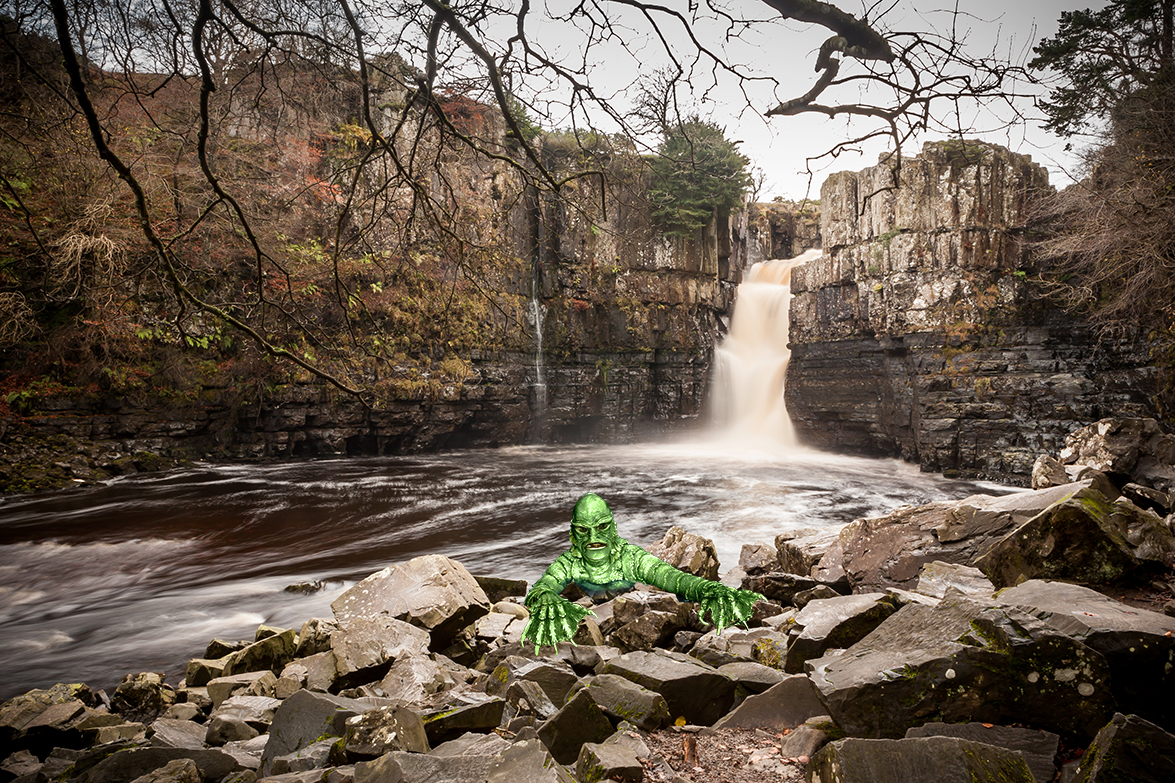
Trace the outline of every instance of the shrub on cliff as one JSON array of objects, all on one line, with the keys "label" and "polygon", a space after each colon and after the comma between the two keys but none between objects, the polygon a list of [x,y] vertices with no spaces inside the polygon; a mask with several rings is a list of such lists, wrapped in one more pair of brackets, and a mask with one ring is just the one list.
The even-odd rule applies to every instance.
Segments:
[{"label": "shrub on cliff", "polygon": [[727,139],[722,129],[713,123],[694,118],[668,129],[652,163],[653,181],[649,191],[653,217],[668,234],[687,235],[706,225],[717,211],[730,210],[741,204],[743,196],[752,184],[748,158],[738,151],[737,143]]}]

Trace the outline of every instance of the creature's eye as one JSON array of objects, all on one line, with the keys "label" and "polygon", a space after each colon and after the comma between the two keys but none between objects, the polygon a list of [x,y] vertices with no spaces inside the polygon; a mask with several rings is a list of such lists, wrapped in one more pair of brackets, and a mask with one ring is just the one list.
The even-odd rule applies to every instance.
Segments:
[{"label": "creature's eye", "polygon": [[603,532],[607,530],[609,525],[607,524],[609,523],[601,523],[597,528],[598,532]]}]

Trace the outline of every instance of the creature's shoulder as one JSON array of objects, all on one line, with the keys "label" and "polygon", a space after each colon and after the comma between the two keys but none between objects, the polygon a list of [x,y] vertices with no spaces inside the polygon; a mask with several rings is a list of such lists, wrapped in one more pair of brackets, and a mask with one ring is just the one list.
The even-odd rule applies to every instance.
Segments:
[{"label": "creature's shoulder", "polygon": [[650,559],[655,560],[657,559],[641,547],[633,544],[624,539],[620,539],[619,547],[620,551],[619,560],[627,574],[633,575],[643,567],[647,567]]}]

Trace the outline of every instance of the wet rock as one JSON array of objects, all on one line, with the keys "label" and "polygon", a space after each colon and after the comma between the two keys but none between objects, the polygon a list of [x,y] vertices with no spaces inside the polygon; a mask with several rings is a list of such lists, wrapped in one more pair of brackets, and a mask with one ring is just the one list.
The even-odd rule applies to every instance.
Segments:
[{"label": "wet rock", "polygon": [[79,702],[81,706],[97,703],[88,686],[76,684],[64,684],[60,683],[48,689],[34,689],[0,704],[0,747],[13,747],[13,742],[29,724],[49,707],[58,704]]},{"label": "wet rock", "polygon": [[124,675],[111,698],[111,709],[131,721],[150,723],[160,716],[177,700],[175,690],[164,682],[162,674],[153,672]]},{"label": "wet rock", "polygon": [[823,584],[819,584],[812,588],[798,592],[794,595],[792,601],[796,609],[803,609],[810,602],[817,599],[829,599],[842,595],[828,585]]},{"label": "wet rock", "polygon": [[989,600],[995,592],[995,587],[987,577],[977,568],[965,565],[934,561],[924,565],[919,576],[915,592],[936,598],[943,598],[948,589],[954,590],[966,595]]},{"label": "wet rock", "polygon": [[672,719],[682,717],[689,723],[699,725],[711,725],[728,711],[734,700],[734,683],[711,667],[684,655],[666,652],[637,652],[624,654],[604,664],[600,674],[616,674],[664,696]]},{"label": "wet rock", "polygon": [[275,713],[268,732],[269,738],[262,759],[261,776],[268,775],[272,770],[272,762],[276,758],[293,752],[327,736],[340,737],[346,732],[346,719],[363,713],[377,705],[362,701],[304,690],[300,690],[280,704]]},{"label": "wet rock", "polygon": [[428,751],[429,755],[437,757],[472,756],[496,756],[509,747],[512,743],[495,733],[485,734],[471,732],[441,744]]},{"label": "wet rock", "polygon": [[495,604],[507,598],[516,597],[522,597],[526,595],[528,584],[525,580],[515,580],[489,576],[474,575],[474,579],[482,589],[491,604]]},{"label": "wet rock", "polygon": [[242,718],[236,715],[216,715],[209,720],[204,735],[205,744],[215,747],[223,746],[231,742],[243,742],[258,736],[261,732]]},{"label": "wet rock", "polygon": [[1168,493],[1133,483],[1129,483],[1122,487],[1122,495],[1143,510],[1152,511],[1161,516],[1169,514],[1172,508],[1171,497]]},{"label": "wet rock", "polygon": [[1153,512],[1144,512],[1124,497],[1112,502],[1095,490],[1086,488],[1053,505],[1008,533],[992,545],[975,563],[997,587],[1002,588],[1026,579],[1060,579],[1088,584],[1112,584],[1148,572],[1167,568],[1175,559],[1175,536]]},{"label": "wet rock", "polygon": [[197,704],[190,702],[182,702],[173,705],[166,710],[162,716],[163,718],[175,720],[196,721],[202,721],[204,718],[203,710]]},{"label": "wet rock", "polygon": [[1066,484],[1072,481],[1061,462],[1052,456],[1046,455],[1040,455],[1033,464],[1030,482],[1031,489],[1037,490]]},{"label": "wet rock", "polygon": [[245,673],[217,678],[208,682],[206,688],[214,710],[234,694],[242,693],[242,695],[258,682],[270,684],[277,682],[272,672],[266,670]]},{"label": "wet rock", "polygon": [[813,569],[837,539],[840,529],[801,528],[776,535],[775,541],[780,571],[805,576],[814,576]]},{"label": "wet rock", "polygon": [[136,778],[132,783],[201,783],[202,778],[199,767],[193,760],[184,758],[172,760],[160,768]]},{"label": "wet rock", "polygon": [[881,592],[812,600],[796,615],[794,625],[790,628],[783,670],[789,673],[801,673],[807,660],[820,657],[829,649],[849,647],[864,638],[898,609],[892,597]]},{"label": "wet rock", "polygon": [[334,738],[325,738],[285,755],[274,758],[272,766],[272,776],[275,777],[313,770],[319,771],[320,776],[322,769],[330,765],[333,748],[338,741]]},{"label": "wet rock", "polygon": [[1099,653],[1105,658],[1112,676],[1112,685],[1118,708],[1164,725],[1175,725],[1175,680],[1170,675],[1175,666],[1175,619],[1158,613],[1130,607],[1087,588],[1066,583],[1030,580],[1000,593],[997,599],[1000,604],[1028,613],[1056,631],[1078,640]]},{"label": "wet rock", "polygon": [[292,629],[266,636],[234,653],[229,654],[223,670],[225,676],[247,672],[269,671],[277,675],[289,663],[294,659],[296,647],[296,632]]},{"label": "wet rock", "polygon": [[1075,779],[1076,783],[1111,783],[1115,781],[1175,781],[1175,735],[1152,723],[1136,716],[1128,716],[1117,713],[1097,735],[1080,762]]},{"label": "wet rock", "polygon": [[240,767],[232,756],[215,749],[149,748],[126,748],[107,756],[93,765],[85,775],[85,783],[124,783],[160,769],[177,759],[189,759],[198,767],[202,780],[219,780]]},{"label": "wet rock", "polygon": [[352,762],[372,759],[392,751],[407,751],[426,754],[430,748],[422,719],[417,713],[403,705],[381,707],[347,719],[343,745],[348,761]]},{"label": "wet rock", "polygon": [[10,779],[35,774],[42,766],[42,761],[27,750],[19,750],[7,756],[0,764],[0,769],[8,775]]},{"label": "wet rock", "polygon": [[713,541],[688,532],[677,526],[672,526],[660,541],[645,547],[648,552],[681,570],[711,580],[717,580],[720,566]]},{"label": "wet rock", "polygon": [[205,686],[211,680],[224,676],[224,670],[228,660],[228,656],[218,659],[206,659],[202,658],[192,659],[188,662],[186,669],[185,684],[189,687],[198,687]]},{"label": "wet rock", "polygon": [[936,721],[907,730],[906,738],[933,736],[951,736],[1021,752],[1037,783],[1051,783],[1057,773],[1055,762],[1059,747],[1060,737],[1054,733],[1024,728],[1000,726],[991,724],[973,723],[945,724]]},{"label": "wet rock", "polygon": [[617,722],[627,721],[643,731],[654,731],[670,723],[669,711],[665,698],[660,694],[639,685],[621,676],[610,674],[601,674],[591,679],[585,689],[588,694],[604,713]]},{"label": "wet rock", "polygon": [[248,646],[249,642],[241,640],[232,641],[215,638],[207,645],[203,658],[215,660],[226,657]]},{"label": "wet rock", "polygon": [[883,517],[856,520],[843,528],[837,540],[817,566],[817,571],[842,571],[857,592],[885,589],[891,587],[913,590],[925,564],[936,561],[972,565],[1002,538],[1055,503],[1090,490],[1095,484],[1116,496],[1116,490],[1103,479],[1101,483],[1092,480],[1035,491],[996,497],[976,495],[959,502],[939,502],[915,508],[903,508]]},{"label": "wet rock", "polygon": [[274,698],[261,696],[233,695],[220,704],[210,715],[209,720],[213,720],[217,718],[236,718],[244,721],[261,732],[267,731],[274,718],[276,711],[280,706],[282,702]]},{"label": "wet rock", "polygon": [[752,544],[743,544],[740,552],[739,565],[747,575],[755,575],[778,570],[779,554],[775,547],[765,542],[759,541]]},{"label": "wet rock", "polygon": [[522,716],[529,716],[535,718],[537,723],[549,719],[557,712],[557,708],[539,685],[531,681],[519,679],[513,682],[506,691],[505,696],[507,703],[514,711],[515,717]]},{"label": "wet rock", "polygon": [[150,741],[153,746],[160,747],[189,748],[202,748],[206,747],[204,739],[207,729],[202,725],[191,721],[160,718],[152,723],[150,727],[151,731]]},{"label": "wet rock", "polygon": [[978,780],[997,780],[1003,783],[1036,783],[1022,755],[1016,751],[953,737],[924,737],[913,739],[845,739],[827,744],[812,760],[808,778],[823,783],[971,783]]},{"label": "wet rock", "polygon": [[621,745],[601,743],[585,743],[582,747],[576,763],[576,778],[581,783],[596,783],[605,779],[617,781],[621,783],[641,783],[644,777],[644,767],[634,751]]},{"label": "wet rock", "polygon": [[840,734],[839,730],[827,715],[812,716],[785,736],[780,743],[780,756],[786,758],[793,758],[804,757],[810,759],[831,740],[834,732]]},{"label": "wet rock", "polygon": [[486,684],[486,692],[495,695],[504,695],[509,686],[519,678],[534,682],[540,686],[554,705],[562,705],[568,694],[579,679],[570,665],[561,661],[540,660],[531,660],[512,655],[496,668]]},{"label": "wet rock", "polygon": [[305,688],[312,691],[325,692],[332,690],[338,677],[338,665],[333,651],[321,652],[298,660],[306,669]]},{"label": "wet rock", "polygon": [[852,737],[901,737],[907,729],[932,719],[947,722],[973,721],[1034,726],[1081,739],[1092,737],[1114,711],[1110,671],[1104,657],[1083,643],[1065,636],[1036,618],[1010,607],[986,607],[963,598],[943,600],[934,608],[909,603],[849,650],[809,661],[806,668],[830,715]]},{"label": "wet rock", "polygon": [[355,620],[374,618],[382,614],[424,628],[432,636],[431,649],[437,652],[450,646],[456,634],[489,611],[489,600],[474,578],[460,563],[440,555],[426,555],[384,569],[369,576],[342,594],[331,605],[340,626],[345,628]]},{"label": "wet rock", "polygon": [[750,696],[737,707],[714,724],[713,730],[741,728],[761,728],[776,732],[793,729],[814,716],[825,715],[827,711],[808,677],[804,675],[791,675],[760,694]]},{"label": "wet rock", "polygon": [[553,759],[553,754],[548,752],[539,740],[528,740],[515,743],[509,748],[502,752],[486,777],[486,783],[575,783],[569,773]]},{"label": "wet rock", "polygon": [[792,606],[794,597],[797,593],[812,589],[819,584],[815,579],[791,573],[775,572],[756,575],[749,575],[743,579],[742,588],[760,593],[770,600],[784,606]]},{"label": "wet rock", "polygon": [[298,642],[295,652],[295,660],[331,650],[331,635],[340,627],[332,621],[318,618],[313,618],[303,623],[298,635]]},{"label": "wet rock", "polygon": [[499,697],[473,691],[448,691],[443,694],[446,699],[423,716],[424,727],[430,744],[435,745],[457,737],[469,731],[490,731],[500,725],[506,704],[505,700]]},{"label": "wet rock", "polygon": [[1086,466],[1104,473],[1126,477],[1133,482],[1166,492],[1175,490],[1175,438],[1163,432],[1161,425],[1155,419],[1125,418],[1107,418],[1069,434],[1060,455],[1060,461],[1068,466]]},{"label": "wet rock", "polygon": [[456,680],[450,672],[432,659],[419,655],[410,654],[397,657],[384,677],[377,687],[386,697],[411,703],[421,702],[427,697],[456,686]]},{"label": "wet rock", "polygon": [[559,764],[572,764],[576,762],[582,745],[588,742],[604,742],[613,732],[613,726],[605,714],[587,692],[580,690],[553,716],[538,727],[538,737]]},{"label": "wet rock", "polygon": [[382,679],[396,658],[409,655],[422,656],[427,654],[431,641],[429,634],[420,628],[386,615],[377,615],[370,618],[353,617],[342,627],[331,635],[331,645],[337,674],[332,688],[348,688]]},{"label": "wet rock", "polygon": [[442,783],[460,781],[484,781],[498,760],[497,756],[474,755],[470,756],[438,756],[400,751],[394,751],[372,761],[359,762],[354,765],[354,783]]},{"label": "wet rock", "polygon": [[647,611],[635,619],[619,627],[608,636],[608,641],[623,651],[650,650],[657,646],[662,646],[678,632],[689,628],[691,624],[688,614],[657,611]]},{"label": "wet rock", "polygon": [[736,685],[753,694],[762,692],[785,679],[784,673],[778,669],[755,662],[734,662],[717,667],[718,672],[732,680]]}]

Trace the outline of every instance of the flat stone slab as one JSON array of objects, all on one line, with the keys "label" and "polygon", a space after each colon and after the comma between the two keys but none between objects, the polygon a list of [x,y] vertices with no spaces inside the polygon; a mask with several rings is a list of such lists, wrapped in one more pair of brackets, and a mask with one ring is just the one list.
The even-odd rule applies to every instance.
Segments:
[{"label": "flat stone slab", "polygon": [[845,739],[826,745],[812,760],[808,779],[828,783],[973,783],[977,781],[999,781],[1003,783],[1036,783],[1022,755],[1018,752],[954,737],[926,737],[914,739]]},{"label": "flat stone slab", "polygon": [[605,663],[601,668],[601,674],[616,674],[665,697],[672,720],[681,717],[694,725],[711,725],[728,711],[734,700],[734,683],[714,669],[686,656],[672,653],[648,652],[639,651],[624,654]]},{"label": "flat stone slab", "polygon": [[704,729],[703,734],[722,729],[744,728],[749,729],[761,728],[775,732],[793,729],[815,716],[827,714],[827,710],[821,702],[817,691],[806,675],[799,674],[789,676],[762,693],[750,696],[737,707],[715,723],[712,729]]},{"label": "flat stone slab", "polygon": [[1052,732],[982,723],[945,724],[940,722],[933,722],[907,730],[906,738],[934,736],[945,736],[956,737],[1021,752],[1037,783],[1051,783],[1056,775],[1055,759],[1059,748],[1060,737]]}]

